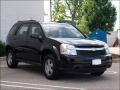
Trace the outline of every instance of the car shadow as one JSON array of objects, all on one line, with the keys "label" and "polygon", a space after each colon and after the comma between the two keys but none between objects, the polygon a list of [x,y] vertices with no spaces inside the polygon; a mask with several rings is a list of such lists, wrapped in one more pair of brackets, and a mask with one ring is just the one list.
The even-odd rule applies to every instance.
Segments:
[{"label": "car shadow", "polygon": [[82,83],[87,82],[95,82],[93,81],[97,82],[95,81],[101,81],[110,80],[110,78],[104,75],[100,76],[93,76],[89,74],[81,73],[66,73],[62,75],[61,75],[60,79],[61,81],[65,81],[69,82],[72,81],[77,83],[78,82],[84,82]]},{"label": "car shadow", "polygon": [[[84,82],[82,83],[87,82],[91,82],[92,80],[92,82],[109,80],[112,78],[108,77],[104,74],[101,76],[93,76],[89,74],[81,73],[63,73],[63,72],[59,74],[59,76],[58,80],[62,82],[63,81],[64,82],[68,82],[73,81],[77,83],[78,82]],[[23,65],[19,65],[18,68],[18,69],[23,70],[26,72],[28,72],[38,76],[40,75],[44,76],[43,72],[40,66],[38,65],[33,65],[25,64],[21,64]]]},{"label": "car shadow", "polygon": [[19,67],[16,69],[21,69],[28,72],[32,72],[38,74],[43,74],[43,72],[41,66],[37,65],[34,65],[23,63],[17,66]]}]

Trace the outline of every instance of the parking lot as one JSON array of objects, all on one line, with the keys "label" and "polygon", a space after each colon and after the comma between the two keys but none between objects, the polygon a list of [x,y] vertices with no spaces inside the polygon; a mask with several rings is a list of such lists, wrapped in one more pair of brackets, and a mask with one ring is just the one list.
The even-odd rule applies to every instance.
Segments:
[{"label": "parking lot", "polygon": [[0,79],[1,79],[0,83],[0,90],[120,90],[119,83],[120,76],[119,71],[119,63],[113,63],[112,67],[106,71],[103,75],[99,77],[91,76],[87,74],[82,74],[78,73],[74,74],[61,74],[60,78],[57,80],[48,80],[46,79],[41,71],[39,66],[25,64],[21,63],[17,69],[9,69],[6,64],[5,60],[0,60]]}]

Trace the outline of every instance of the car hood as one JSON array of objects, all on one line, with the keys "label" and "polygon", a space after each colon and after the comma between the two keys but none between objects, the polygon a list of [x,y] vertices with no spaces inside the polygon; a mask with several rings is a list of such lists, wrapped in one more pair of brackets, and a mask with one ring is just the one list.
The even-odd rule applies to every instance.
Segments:
[{"label": "car hood", "polygon": [[53,39],[61,43],[70,44],[80,46],[97,46],[101,45],[104,46],[105,44],[105,42],[99,40],[91,39],[86,39],[72,38],[50,38]]}]

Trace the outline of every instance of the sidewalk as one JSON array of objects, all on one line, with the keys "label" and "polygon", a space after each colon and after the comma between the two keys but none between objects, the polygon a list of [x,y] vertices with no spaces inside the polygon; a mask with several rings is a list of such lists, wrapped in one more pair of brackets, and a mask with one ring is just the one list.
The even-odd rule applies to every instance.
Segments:
[{"label": "sidewalk", "polygon": [[114,61],[115,62],[119,62],[120,64],[120,47],[111,47],[109,48],[111,55],[112,53],[112,57]]},{"label": "sidewalk", "polygon": [[111,54],[113,55],[120,56],[120,47],[110,47],[109,49]]},{"label": "sidewalk", "polygon": [[6,58],[7,57],[4,56],[0,57],[0,60],[5,60]]}]

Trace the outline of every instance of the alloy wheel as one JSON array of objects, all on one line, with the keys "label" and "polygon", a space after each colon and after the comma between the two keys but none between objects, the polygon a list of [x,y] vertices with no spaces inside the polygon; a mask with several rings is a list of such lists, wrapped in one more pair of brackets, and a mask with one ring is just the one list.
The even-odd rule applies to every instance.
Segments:
[{"label": "alloy wheel", "polygon": [[53,73],[53,61],[51,59],[47,59],[45,63],[45,73],[49,76],[51,76]]}]

